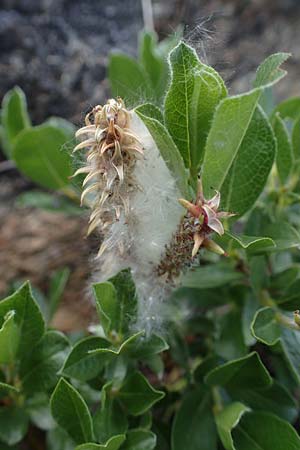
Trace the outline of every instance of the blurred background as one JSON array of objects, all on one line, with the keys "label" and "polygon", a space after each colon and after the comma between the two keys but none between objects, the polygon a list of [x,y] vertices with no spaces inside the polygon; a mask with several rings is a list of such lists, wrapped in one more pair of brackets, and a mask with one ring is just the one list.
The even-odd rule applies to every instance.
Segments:
[{"label": "blurred background", "polygon": [[[133,56],[137,55],[139,33],[143,28],[154,29],[161,40],[171,34],[182,32],[185,39],[196,48],[201,58],[218,70],[225,80],[231,95],[248,89],[258,64],[269,54],[279,51],[291,52],[292,56],[284,67],[288,70],[288,76],[276,89],[275,96],[279,99],[300,94],[300,0],[178,0],[96,0],[0,0],[0,94],[1,100],[7,91],[17,85],[25,92],[32,124],[39,124],[50,116],[59,116],[69,120],[77,127],[81,125],[85,115],[92,105],[103,103],[110,93],[107,77],[107,68],[110,52],[121,51]],[[17,198],[20,194],[35,188],[34,184],[21,175],[1,154],[0,160],[0,297],[9,293],[15,283],[29,278],[42,297],[51,287],[53,276],[57,271],[67,268],[69,272],[61,306],[54,318],[55,326],[65,331],[80,329],[90,321],[92,308],[89,296],[88,282],[95,265],[92,256],[97,246],[96,238],[85,239],[87,219],[82,216],[18,206]]]}]

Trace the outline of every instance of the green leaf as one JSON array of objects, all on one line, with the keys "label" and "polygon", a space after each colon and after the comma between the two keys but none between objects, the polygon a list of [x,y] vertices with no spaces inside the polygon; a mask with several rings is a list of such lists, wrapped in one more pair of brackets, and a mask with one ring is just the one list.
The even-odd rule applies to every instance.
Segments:
[{"label": "green leaf", "polygon": [[72,147],[74,147],[73,142],[73,140],[75,137],[76,128],[75,128],[74,124],[63,118],[55,116],[53,116],[49,118],[43,123],[45,124],[53,126],[53,127],[61,129],[65,134],[67,139],[71,141]]},{"label": "green leaf", "polygon": [[93,441],[93,432],[91,415],[85,401],[75,388],[62,378],[61,378],[52,395],[50,402],[52,414],[55,420],[70,436],[77,444]]},{"label": "green leaf", "polygon": [[[298,120],[295,121],[292,131],[292,141],[293,155],[295,160],[298,161],[300,157],[300,116],[299,116]],[[299,110],[299,115],[300,115],[300,111]]]},{"label": "green leaf", "polygon": [[273,345],[280,339],[281,333],[281,329],[276,317],[276,312],[272,308],[268,307],[264,307],[257,311],[254,317],[253,321],[251,325],[251,330],[255,338],[261,342],[267,345]]},{"label": "green leaf", "polygon": [[118,450],[121,446],[125,439],[125,435],[118,435],[111,437],[105,444],[101,444],[89,443],[82,444],[76,447],[75,450]]},{"label": "green leaf", "polygon": [[140,42],[139,55],[140,62],[148,76],[152,89],[154,98],[155,97],[159,102],[164,95],[166,87],[168,83],[168,67],[167,63],[166,58],[162,57],[157,50],[157,38],[156,34],[145,31],[140,38]]},{"label": "green leaf", "polygon": [[236,450],[296,450],[300,450],[300,439],[295,430],[289,423],[271,414],[263,412],[251,412],[243,415],[238,425],[232,432],[233,439]]},{"label": "green leaf", "polygon": [[249,409],[248,407],[239,402],[234,402],[224,408],[216,417],[216,423],[219,436],[226,450],[235,450],[235,449],[231,433],[232,433],[232,429],[236,427],[239,422],[241,418]]},{"label": "green leaf", "polygon": [[169,346],[164,339],[160,336],[154,333],[153,332],[150,336],[146,336],[140,335],[137,340],[135,340],[132,350],[130,352],[131,357],[139,359],[145,359],[153,355],[159,354],[169,348]]},{"label": "green leaf", "polygon": [[251,389],[250,385],[248,389],[242,388],[240,390],[238,385],[230,390],[230,396],[234,399],[241,401],[254,410],[269,411],[290,422],[294,422],[298,415],[298,406],[285,387],[274,380],[272,385],[266,389],[258,390]]},{"label": "green leaf", "polygon": [[135,319],[136,313],[137,301],[134,282],[133,281],[129,270],[123,270],[114,277],[104,283],[98,283],[93,285],[93,289],[96,301],[97,310],[99,315],[100,321],[107,333],[113,330],[120,334],[128,333],[131,321]]},{"label": "green leaf", "polygon": [[175,417],[173,424],[171,438],[171,444],[172,450],[181,450],[185,449],[192,450],[213,450],[217,449],[217,440],[215,424],[211,409],[212,407],[210,394],[206,388],[199,388],[198,389],[190,392],[184,396],[182,403]]},{"label": "green leaf", "polygon": [[218,106],[207,138],[202,173],[202,178],[204,193],[209,199],[213,189],[220,191],[237,155],[245,135],[247,131],[258,102],[261,91],[260,89],[256,89],[247,93],[223,99]]},{"label": "green leaf", "polygon": [[156,445],[156,438],[155,434],[150,431],[146,431],[141,429],[135,429],[128,432],[126,436],[126,440],[122,447],[122,450],[153,450]]},{"label": "green leaf", "polygon": [[18,356],[23,357],[29,353],[44,333],[45,326],[43,318],[39,308],[32,295],[29,283],[25,283],[13,294],[0,302],[0,320],[3,323],[5,317],[8,312],[15,311],[14,320],[19,329],[20,334],[20,338],[18,352]]},{"label": "green leaf", "polygon": [[60,301],[65,289],[71,272],[69,268],[65,266],[65,268],[57,270],[53,273],[51,277],[49,290],[48,294],[49,306],[49,315],[48,320],[52,319],[58,307]]},{"label": "green leaf", "polygon": [[18,406],[2,406],[0,409],[0,441],[1,441],[11,446],[21,441],[27,432],[28,426],[28,416],[22,408]]},{"label": "green leaf", "polygon": [[183,196],[187,196],[187,174],[185,169],[183,160],[180,154],[178,149],[172,139],[170,135],[164,125],[157,120],[146,116],[140,112],[139,108],[134,109],[138,115],[147,127],[159,150],[161,155],[165,162],[168,168],[175,178],[179,190]]},{"label": "green leaf", "polygon": [[47,450],[74,450],[75,446],[75,445],[74,441],[70,439],[68,435],[62,428],[58,427],[56,427],[56,428],[47,432]]},{"label": "green leaf", "polygon": [[139,105],[136,109],[135,107],[135,112],[144,116],[154,119],[163,124],[164,120],[163,114],[162,113],[160,109],[154,105],[150,103],[143,103],[145,104]]},{"label": "green leaf", "polygon": [[122,54],[111,54],[108,66],[108,76],[112,93],[115,97],[119,96],[124,100],[129,103],[130,106],[141,102],[141,99],[151,99],[151,91],[147,77],[147,76],[143,68],[132,58]]},{"label": "green leaf", "polygon": [[251,208],[263,190],[266,183],[274,161],[276,149],[276,143],[273,131],[268,119],[261,107],[258,106],[255,110],[245,134],[226,175],[223,179],[222,185],[215,188],[221,191],[221,205],[224,210],[233,212],[241,216]]},{"label": "green leaf", "polygon": [[69,347],[69,340],[60,332],[52,330],[46,332],[40,341],[32,350],[28,358],[25,358],[20,370],[20,377],[21,375],[23,389],[28,393],[46,391],[51,388],[56,384],[58,378],[57,373],[61,368],[65,359],[66,353]]},{"label": "green leaf", "polygon": [[0,364],[9,364],[13,363],[17,352],[19,347],[20,331],[18,326],[15,321],[15,311],[13,310],[6,313],[2,327],[0,329]]},{"label": "green leaf", "polygon": [[86,381],[95,378],[102,370],[106,361],[105,355],[104,353],[102,358],[97,354],[90,353],[92,351],[101,348],[107,348],[110,344],[107,340],[100,337],[89,336],[89,337],[83,339],[76,343],[67,358],[61,371],[62,374],[82,381]]},{"label": "green leaf", "polygon": [[278,111],[282,119],[288,119],[297,120],[300,116],[300,97],[293,97],[283,101],[277,105],[273,113],[273,117]]},{"label": "green leaf", "polygon": [[241,235],[237,235],[231,232],[226,231],[224,236],[225,237],[221,239],[225,241],[229,238],[233,241],[233,248],[241,248],[246,249],[248,253],[252,255],[256,253],[262,252],[265,248],[276,247],[275,242],[271,238],[267,237],[261,237]]},{"label": "green leaf", "polygon": [[68,215],[81,215],[82,211],[79,206],[75,205],[71,200],[62,195],[58,195],[57,193],[49,193],[41,191],[35,189],[35,190],[23,192],[17,196],[15,205],[22,208],[26,207],[33,208],[39,208],[48,211],[58,213],[62,213]]},{"label": "green leaf", "polygon": [[281,308],[286,310],[293,311],[297,309],[299,309],[300,305],[299,293],[300,283],[300,279],[296,279],[296,281],[289,286],[287,285],[282,294],[277,301],[277,303]]},{"label": "green leaf", "polygon": [[277,147],[276,164],[278,171],[279,177],[282,184],[285,184],[289,176],[290,176],[293,165],[293,152],[292,145],[287,128],[285,124],[278,113],[277,113],[274,119],[274,130],[277,141]]},{"label": "green leaf", "polygon": [[14,386],[6,383],[0,382],[0,394],[4,393],[8,393],[12,392],[16,393],[20,391]]},{"label": "green leaf", "polygon": [[48,125],[41,125],[32,128],[23,130],[18,136],[15,141],[13,151],[13,158],[19,170],[26,176],[36,183],[44,187],[52,189],[61,189],[70,183],[69,178],[72,174],[71,159],[70,154],[63,149],[66,142],[66,137],[65,132],[58,128]]},{"label": "green leaf", "polygon": [[281,52],[283,53],[278,53],[271,55],[264,60],[257,69],[256,76],[254,83],[254,88],[260,87],[264,87],[275,83],[285,76],[287,72],[279,67],[291,56],[289,53],[285,53]]},{"label": "green leaf", "polygon": [[273,223],[264,227],[264,233],[272,239],[275,243],[277,247],[264,248],[264,252],[269,251],[281,251],[299,247],[300,235],[298,231],[291,224],[287,222],[280,221],[280,222]]},{"label": "green leaf", "polygon": [[230,311],[219,320],[219,327],[218,336],[214,348],[216,354],[227,360],[238,358],[245,355],[247,351],[247,349],[244,341],[244,337],[242,329],[242,324],[241,313],[238,309]]},{"label": "green leaf", "polygon": [[21,88],[17,86],[11,90],[6,93],[3,99],[2,104],[2,112],[1,116],[3,128],[3,149],[7,157],[11,156],[14,141],[18,134],[25,128],[29,128],[31,124],[29,116],[27,110],[27,104],[25,95]]},{"label": "green leaf", "polygon": [[182,282],[182,286],[185,287],[202,289],[219,287],[227,284],[231,282],[235,282],[239,281],[243,278],[243,274],[235,269],[233,265],[222,261],[217,263],[205,266],[200,267],[188,272],[187,274],[183,276]]},{"label": "green leaf", "polygon": [[118,399],[115,394],[112,390],[112,382],[107,382],[103,387],[101,393],[101,406],[96,412],[93,418],[94,429],[95,439],[100,442],[104,442],[116,435],[126,433],[128,426],[128,422],[127,417]]},{"label": "green leaf", "polygon": [[215,109],[220,100],[228,94],[223,81],[216,71],[210,67],[200,62],[195,51],[189,46],[182,41],[170,52],[170,60],[172,75],[172,80],[165,101],[165,119],[167,127],[184,160],[186,167],[191,167],[195,172],[202,159],[206,138]]},{"label": "green leaf", "polygon": [[145,412],[164,397],[164,392],[157,390],[153,388],[145,377],[139,372],[135,372],[135,373],[128,377],[120,389],[118,395],[118,397],[129,413],[135,416],[143,414]]},{"label": "green leaf", "polygon": [[262,362],[257,352],[252,352],[246,356],[226,363],[217,367],[208,373],[205,378],[205,382],[210,386],[218,385],[229,388],[237,386],[248,388],[250,385],[252,389],[262,389],[266,388],[272,384],[272,379]]},{"label": "green leaf", "polygon": [[283,326],[282,331],[281,341],[280,341],[284,356],[291,371],[296,381],[300,384],[300,335],[299,331],[290,329]]},{"label": "green leaf", "polygon": [[42,430],[47,431],[53,429],[56,425],[53,418],[51,414],[48,394],[44,393],[39,393],[34,395],[27,399],[26,404],[26,410],[29,416],[32,423],[37,427]]},{"label": "green leaf", "polygon": [[98,356],[102,362],[103,360],[107,361],[107,358],[112,358],[112,361],[116,360],[118,356],[125,355],[130,355],[135,349],[137,340],[145,333],[142,330],[126,339],[119,347],[104,348],[98,348],[93,350],[89,350],[89,355],[94,356]]}]

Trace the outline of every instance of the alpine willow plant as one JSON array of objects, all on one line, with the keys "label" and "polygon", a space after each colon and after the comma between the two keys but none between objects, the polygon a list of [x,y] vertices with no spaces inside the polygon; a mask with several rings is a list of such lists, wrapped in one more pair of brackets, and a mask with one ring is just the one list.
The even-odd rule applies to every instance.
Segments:
[{"label": "alpine willow plant", "polygon": [[[0,435],[1,449],[96,450],[255,450],[300,450],[298,429],[300,370],[299,298],[300,192],[300,98],[287,99],[270,111],[263,108],[272,88],[286,73],[280,68],[289,55],[281,53],[270,56],[258,67],[251,91],[230,97],[221,77],[214,69],[200,61],[194,50],[182,40],[172,49],[166,62],[154,40],[147,32],[141,41],[139,60],[128,63],[125,55],[113,55],[108,73],[115,97],[102,106],[97,105],[87,114],[84,126],[77,131],[78,142],[74,146],[75,176],[71,177],[70,154],[57,148],[67,142],[66,123],[31,127],[29,119],[12,128],[11,110],[19,118],[25,117],[20,91],[16,90],[3,101],[2,123],[5,148],[21,172],[44,187],[51,188],[87,208],[90,214],[86,233],[93,233],[99,239],[99,251],[93,260],[96,282],[93,289],[99,324],[94,322],[85,336],[68,338],[46,324],[28,282],[0,303]],[[147,103],[138,105],[137,92],[146,94]],[[40,148],[35,143],[56,136]],[[51,145],[56,149],[51,160]]]}]

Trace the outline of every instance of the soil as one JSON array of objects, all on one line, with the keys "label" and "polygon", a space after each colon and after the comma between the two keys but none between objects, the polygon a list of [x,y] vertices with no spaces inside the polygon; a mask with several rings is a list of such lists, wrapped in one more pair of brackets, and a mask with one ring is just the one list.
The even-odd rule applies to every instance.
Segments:
[{"label": "soil", "polygon": [[[13,86],[18,85],[25,91],[33,123],[37,124],[53,115],[64,117],[77,125],[81,124],[86,111],[94,104],[103,102],[110,93],[105,72],[110,51],[120,50],[136,56],[138,35],[144,24],[140,0],[30,0],[2,0],[0,8],[0,98]],[[196,0],[154,0],[153,5],[155,26],[161,38],[174,31],[180,23],[186,24],[184,32],[185,38],[196,47],[201,57],[220,71],[230,88],[230,93],[237,93],[248,88],[257,66],[267,55],[279,51],[288,51],[293,55],[286,64],[289,75],[276,89],[275,94],[278,99],[300,94],[300,6],[298,0],[205,0],[200,3]],[[92,258],[96,247],[94,239],[85,239],[87,218],[70,216],[33,209],[20,209],[15,206],[15,200],[18,194],[35,187],[16,172],[0,162],[0,295],[4,296],[14,280],[28,278],[36,286],[46,292],[51,272],[66,265],[72,270],[61,308],[55,319],[55,325],[66,331],[83,328],[90,322],[93,312],[88,291],[89,280],[95,263]]]}]

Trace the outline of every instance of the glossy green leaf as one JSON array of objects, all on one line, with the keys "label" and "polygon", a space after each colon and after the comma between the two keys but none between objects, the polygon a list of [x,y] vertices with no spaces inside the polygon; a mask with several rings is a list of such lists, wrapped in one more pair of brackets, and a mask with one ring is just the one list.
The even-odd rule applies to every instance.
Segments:
[{"label": "glossy green leaf", "polygon": [[216,71],[212,68],[200,62],[196,53],[193,48],[181,41],[170,53],[170,59],[172,78],[170,86],[165,101],[165,121],[168,129],[184,160],[186,167],[192,167],[195,171],[202,160],[206,138],[215,109],[220,100],[228,94],[223,81]]},{"label": "glossy green leaf", "polygon": [[279,339],[281,335],[281,329],[279,324],[277,320],[276,311],[269,307],[264,307],[257,311],[254,317],[253,321],[251,325],[251,330],[255,338],[261,342],[267,345],[274,345]]},{"label": "glossy green leaf", "polygon": [[28,416],[25,411],[21,407],[17,406],[2,406],[0,409],[0,441],[1,441],[11,446],[21,441],[27,432],[28,426]]},{"label": "glossy green leaf", "polygon": [[264,87],[270,84],[271,85],[278,81],[285,76],[287,72],[279,67],[291,56],[289,53],[285,53],[281,52],[281,53],[272,54],[263,61],[258,68],[256,73],[256,77],[254,81],[254,87]]},{"label": "glossy green leaf", "polygon": [[135,429],[129,431],[126,436],[126,440],[122,447],[122,450],[153,450],[156,446],[156,438],[155,434],[150,431],[146,431],[141,429]]},{"label": "glossy green leaf", "polygon": [[251,389],[251,385],[248,389],[244,387],[240,389],[238,385],[231,389],[230,390],[230,396],[234,399],[241,401],[253,410],[268,411],[288,421],[293,423],[296,419],[298,415],[298,407],[296,402],[289,393],[286,388],[274,380],[272,385],[266,389],[260,390]]},{"label": "glossy green leaf", "polygon": [[[235,155],[233,160],[228,167],[228,171],[223,179],[222,184],[217,186],[216,189],[221,190],[221,205],[224,210],[233,212],[241,216],[251,208],[261,193],[266,183],[274,161],[276,149],[276,143],[272,129],[268,119],[261,107],[257,107],[255,110],[250,122]],[[238,126],[233,133],[237,134]],[[226,161],[224,161],[226,171],[227,169]],[[243,100],[240,107],[243,109]],[[212,177],[210,182],[214,183]],[[218,158],[217,153],[214,157]],[[220,156],[221,162],[223,157]],[[216,153],[216,146],[214,150]]]},{"label": "glossy green leaf", "polygon": [[61,378],[54,391],[51,397],[51,402],[50,402],[52,414],[55,420],[70,436],[77,444],[93,441],[93,431],[91,415],[85,401],[75,388],[62,378]]},{"label": "glossy green leaf", "polygon": [[249,408],[243,404],[239,402],[234,402],[224,408],[220,413],[216,415],[216,423],[219,436],[226,450],[236,450],[233,441],[231,433],[233,428],[235,428],[244,414],[245,412],[249,411]]},{"label": "glossy green leaf", "polygon": [[221,261],[221,262],[214,264],[200,267],[188,272],[187,274],[183,276],[182,282],[182,286],[191,288],[195,288],[202,289],[219,287],[227,284],[231,282],[235,282],[239,281],[243,278],[243,274],[235,269],[230,263]]},{"label": "glossy green leaf", "polygon": [[61,189],[71,182],[69,178],[72,174],[71,159],[70,155],[64,148],[66,141],[66,137],[65,132],[58,128],[48,125],[41,125],[29,129],[23,130],[17,137],[14,144],[13,153],[13,158],[19,170],[26,176],[36,183],[44,187],[52,189]]},{"label": "glossy green leaf", "polygon": [[187,196],[187,174],[185,169],[183,160],[180,154],[178,149],[175,144],[167,130],[162,123],[150,117],[146,116],[140,112],[139,107],[135,111],[144,123],[148,129],[159,150],[161,155],[170,171],[174,176],[180,192],[183,196]]},{"label": "glossy green leaf", "polygon": [[118,397],[129,413],[135,416],[143,414],[145,412],[164,397],[164,392],[157,390],[153,388],[145,377],[139,372],[135,372],[127,378],[118,393]]},{"label": "glossy green leaf", "polygon": [[206,388],[198,388],[198,389],[190,392],[184,396],[182,403],[175,417],[173,424],[171,438],[171,446],[172,450],[181,450],[185,449],[192,450],[217,450],[217,440],[216,429],[212,412],[212,403],[210,393]]},{"label": "glossy green leaf", "polygon": [[151,98],[151,91],[145,70],[140,64],[132,58],[125,55],[116,53],[111,55],[108,66],[108,76],[112,93],[116,97],[120,96],[125,102],[129,102],[127,106],[132,106],[139,103],[143,100]]},{"label": "glossy green leaf", "polygon": [[217,385],[231,388],[237,385],[241,387],[256,389],[263,389],[269,387],[272,383],[272,379],[262,362],[257,352],[252,352],[246,356],[226,363],[210,371],[205,378],[206,383],[211,386]]},{"label": "glossy green leaf", "polygon": [[6,93],[3,99],[2,104],[2,110],[1,119],[3,127],[3,132],[2,147],[7,157],[11,157],[12,152],[13,144],[18,134],[24,129],[29,128],[31,124],[27,109],[27,105],[26,98],[24,93],[20,87],[16,87]]},{"label": "glossy green leaf", "polygon": [[287,128],[284,122],[280,116],[278,112],[274,119],[274,130],[277,141],[277,145],[276,164],[280,180],[283,185],[286,182],[291,172],[293,165],[293,152],[292,145]]},{"label": "glossy green leaf", "polygon": [[20,331],[18,326],[15,320],[15,311],[13,310],[8,312],[7,312],[4,318],[4,321],[0,330],[0,364],[9,364],[13,363],[17,352],[19,347],[20,335]]},{"label": "glossy green leaf", "polygon": [[57,374],[62,366],[69,348],[69,340],[60,332],[52,330],[46,332],[37,345],[32,350],[27,358],[25,358],[20,370],[20,377],[21,375],[23,389],[28,393],[46,391],[54,386],[58,379]]},{"label": "glossy green leaf", "polygon": [[89,336],[89,337],[83,339],[76,343],[67,358],[61,371],[62,374],[82,381],[86,381],[95,378],[102,370],[107,360],[104,352],[102,358],[97,354],[90,353],[94,350],[101,348],[106,349],[110,344],[107,340],[100,337]]},{"label": "glossy green leaf", "polygon": [[289,423],[271,414],[263,412],[251,412],[243,415],[237,427],[233,430],[232,435],[236,450],[300,450],[300,439],[296,432]]},{"label": "glossy green leaf", "polygon": [[112,437],[104,444],[87,443],[77,446],[75,450],[118,450],[121,446],[125,439],[125,435],[117,435]]},{"label": "glossy green leaf", "polygon": [[0,321],[4,322],[5,315],[11,311],[15,311],[14,320],[19,329],[20,334],[20,338],[18,352],[18,356],[26,356],[32,349],[42,336],[44,332],[45,326],[43,318],[39,308],[32,295],[29,283],[25,283],[13,294],[0,302]]},{"label": "glossy green leaf", "polygon": [[95,438],[98,442],[105,442],[114,436],[126,433],[128,426],[128,422],[126,414],[112,388],[112,382],[108,382],[103,387],[101,393],[101,404],[93,418],[93,422]]}]

